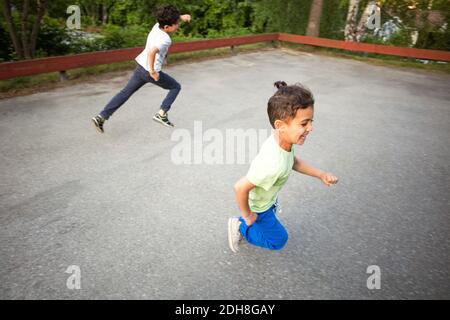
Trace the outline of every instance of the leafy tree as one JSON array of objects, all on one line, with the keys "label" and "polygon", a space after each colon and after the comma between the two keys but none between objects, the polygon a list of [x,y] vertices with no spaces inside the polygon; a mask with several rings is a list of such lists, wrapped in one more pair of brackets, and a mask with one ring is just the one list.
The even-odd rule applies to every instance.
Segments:
[{"label": "leafy tree", "polygon": [[[360,40],[376,42],[376,37],[367,37],[364,26],[360,21],[369,2],[374,0],[191,0],[57,0],[0,0],[3,18],[0,22],[0,59],[25,58],[83,52],[94,50],[144,45],[148,31],[156,21],[152,14],[156,6],[168,3],[174,4],[184,13],[190,13],[193,17],[191,23],[183,24],[178,33],[174,35],[177,41],[189,39],[223,37],[252,33],[281,32],[312,35],[341,40],[345,38],[358,41]],[[388,44],[403,45],[410,45],[412,32],[419,32],[416,47],[450,50],[450,0],[378,0],[377,4],[381,7],[381,23],[398,16],[402,22],[401,31],[390,39]],[[65,22],[69,16],[66,11],[70,5],[79,5],[81,9],[81,20],[83,32],[68,32]],[[442,29],[442,23],[435,23],[435,11],[439,11],[447,25],[447,29]]]},{"label": "leafy tree", "polygon": [[41,23],[47,8],[48,0],[38,0],[34,1],[26,0],[21,1],[2,0],[2,10],[6,23],[15,51],[19,59],[30,59],[34,57],[36,52],[36,45],[41,25]]}]

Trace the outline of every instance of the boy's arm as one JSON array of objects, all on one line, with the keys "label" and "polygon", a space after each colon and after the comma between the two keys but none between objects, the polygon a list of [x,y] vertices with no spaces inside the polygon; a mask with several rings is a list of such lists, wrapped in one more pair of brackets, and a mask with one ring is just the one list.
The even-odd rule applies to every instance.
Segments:
[{"label": "boy's arm", "polygon": [[294,161],[293,170],[303,174],[318,178],[325,184],[329,186],[338,182],[338,178],[333,175],[334,174],[324,172],[317,168],[311,166],[307,164],[303,161],[296,157],[294,157]]},{"label": "boy's arm", "polygon": [[160,80],[159,79],[159,73],[154,70],[154,63],[156,54],[159,52],[159,49],[155,47],[151,48],[148,54],[148,60],[147,58],[149,71],[151,77],[156,81]]},{"label": "boy's arm", "polygon": [[257,217],[255,213],[251,212],[251,210],[248,203],[249,193],[255,186],[245,177],[243,177],[235,184],[234,188],[236,196],[236,200],[237,202],[243,217],[247,225],[249,226],[255,222]]}]

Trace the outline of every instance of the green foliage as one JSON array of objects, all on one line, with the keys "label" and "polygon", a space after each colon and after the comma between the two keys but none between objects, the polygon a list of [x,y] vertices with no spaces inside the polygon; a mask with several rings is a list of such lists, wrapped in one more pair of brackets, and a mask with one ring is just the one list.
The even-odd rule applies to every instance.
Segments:
[{"label": "green foliage", "polygon": [[408,47],[412,46],[412,40],[410,31],[404,28],[402,28],[397,32],[391,35],[391,36],[387,42],[387,44],[395,46]]},{"label": "green foliage", "polygon": [[12,44],[7,31],[2,23],[0,23],[0,62],[11,60],[11,56],[13,51]]},{"label": "green foliage", "polygon": [[365,36],[362,42],[366,43],[375,44],[386,45],[387,43],[380,37],[375,36],[371,34],[369,34]]},{"label": "green foliage", "polygon": [[105,49],[112,49],[132,47],[141,46],[145,45],[146,40],[149,30],[149,29],[143,26],[139,25],[131,25],[126,27],[122,27],[110,24],[105,27],[102,31],[104,38],[100,40],[103,45]]},{"label": "green foliage", "polygon": [[273,32],[282,32],[298,34],[305,34],[308,22],[309,14],[312,0],[295,0],[277,1],[261,0],[259,11],[266,17],[266,31]]},{"label": "green foliage", "polygon": [[137,24],[141,23],[140,19],[141,15],[140,11],[136,4],[129,1],[118,1],[112,8],[110,12],[109,23],[111,23],[120,26],[125,26]]},{"label": "green foliage", "polygon": [[[59,0],[49,2],[47,15],[44,19],[38,41],[37,52],[38,56],[49,56],[128,47],[144,46],[148,32],[156,21],[152,14],[156,6],[168,3],[176,5],[182,13],[192,14],[192,22],[182,24],[178,32],[171,36],[176,41],[207,38],[229,37],[254,33],[279,32],[305,34],[308,22],[312,0],[171,0]],[[419,30],[419,39],[415,47],[445,50],[450,48],[449,31],[443,31],[435,26],[427,24],[417,29],[415,25],[417,19],[415,11],[407,9],[412,1],[398,0],[378,0],[382,7],[382,23],[397,15],[402,19],[404,26],[400,32],[392,36],[387,43],[368,35],[364,42],[379,43],[406,46],[411,45],[410,31]],[[324,0],[320,28],[320,37],[343,40],[349,0]],[[5,21],[0,20],[0,59],[6,61],[15,58]],[[65,22],[69,15],[66,12],[68,5],[79,5],[81,9],[81,24],[84,32],[72,32],[66,29]],[[434,0],[432,9],[441,11],[445,16],[445,20],[450,27],[450,0]],[[23,0],[11,0],[18,10],[13,11],[14,20],[20,34],[20,10]],[[430,0],[416,0],[417,8],[427,14],[426,8]],[[358,21],[369,0],[360,0]],[[35,19],[31,14],[29,24]]]},{"label": "green foliage", "polygon": [[446,30],[448,31],[443,31],[419,32],[418,40],[416,46],[418,48],[423,48],[439,50],[443,50],[450,51],[450,30]]},{"label": "green foliage", "polygon": [[[446,0],[433,0],[431,10],[439,12],[447,25],[447,30],[443,30],[440,25],[433,24],[433,22],[429,21],[428,16],[431,12],[428,8],[431,2],[430,0],[402,1],[400,0],[381,0],[382,10],[382,20],[386,20],[392,18],[392,16],[398,16],[402,21],[403,27],[401,31],[395,34],[389,40],[389,44],[400,46],[411,46],[410,31],[415,30],[419,32],[418,40],[414,47],[426,49],[450,50],[450,20],[450,1]],[[413,2],[416,4],[414,9],[408,8]]]},{"label": "green foliage", "polygon": [[43,20],[37,42],[37,57],[41,57],[58,55],[62,55],[70,53],[71,48],[68,42],[66,30],[64,24],[57,20],[49,17],[45,16]]},{"label": "green foliage", "polygon": [[182,12],[188,12],[194,17],[191,23],[183,25],[180,31],[181,34],[188,37],[215,37],[237,35],[251,32],[250,28],[252,25],[252,18],[253,8],[250,1],[234,0],[207,0],[203,1],[194,1]]},{"label": "green foliage", "polygon": [[328,0],[324,1],[320,28],[320,37],[339,40],[344,40],[344,32],[347,14],[348,8],[348,0],[344,1],[340,0]]},{"label": "green foliage", "polygon": [[66,13],[67,8],[71,5],[77,4],[77,1],[71,0],[59,0],[55,1],[50,0],[48,3],[47,15],[53,18],[61,19],[64,18],[68,16]]},{"label": "green foliage", "polygon": [[403,28],[398,31],[394,33],[390,36],[390,38],[385,41],[380,37],[375,36],[370,34],[366,36],[363,40],[364,43],[370,43],[375,44],[388,45],[406,47],[410,47],[412,44],[412,39],[410,31],[404,28]]}]

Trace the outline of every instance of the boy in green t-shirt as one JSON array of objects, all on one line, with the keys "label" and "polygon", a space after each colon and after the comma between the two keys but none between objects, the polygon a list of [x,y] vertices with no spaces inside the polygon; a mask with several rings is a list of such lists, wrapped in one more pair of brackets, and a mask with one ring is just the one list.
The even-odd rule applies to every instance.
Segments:
[{"label": "boy in green t-shirt", "polygon": [[243,217],[233,217],[228,220],[228,239],[231,250],[236,253],[239,249],[239,242],[244,238],[251,244],[272,250],[281,250],[288,240],[288,233],[275,216],[277,205],[277,194],[286,182],[292,170],[318,178],[328,186],[335,184],[339,181],[333,174],[327,173],[308,165],[303,161],[294,156],[294,145],[302,145],[305,141],[307,135],[313,130],[312,126],[314,110],[314,99],[312,93],[301,85],[287,85],[284,81],[279,81],[274,84],[279,89],[268,101],[268,113],[270,122],[275,131],[264,143],[251,165],[247,175],[239,180],[235,185],[236,199]]}]

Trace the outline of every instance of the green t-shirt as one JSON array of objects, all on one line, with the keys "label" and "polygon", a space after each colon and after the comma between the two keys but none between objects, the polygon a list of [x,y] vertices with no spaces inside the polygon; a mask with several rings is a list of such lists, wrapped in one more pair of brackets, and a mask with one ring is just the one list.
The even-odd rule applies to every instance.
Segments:
[{"label": "green t-shirt", "polygon": [[249,205],[252,212],[263,212],[269,209],[276,201],[278,193],[287,180],[292,170],[294,162],[294,144],[290,152],[286,151],[280,147],[276,140],[273,133],[263,144],[258,154],[252,162],[246,177],[256,187],[249,192]]}]

